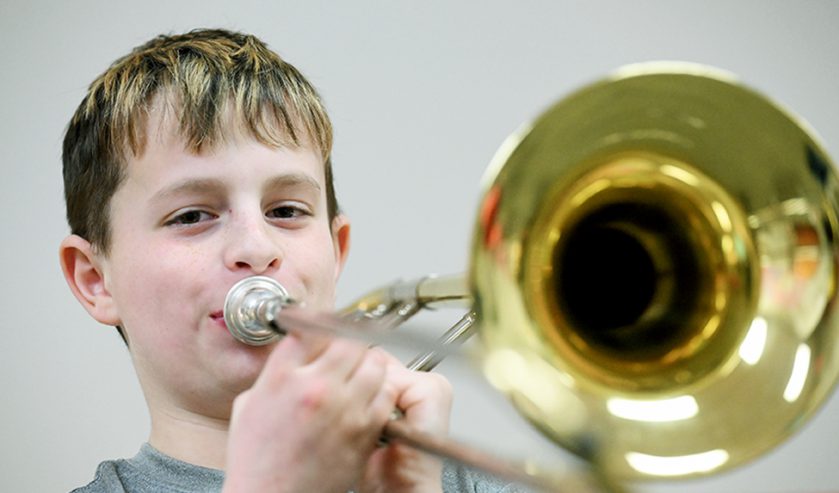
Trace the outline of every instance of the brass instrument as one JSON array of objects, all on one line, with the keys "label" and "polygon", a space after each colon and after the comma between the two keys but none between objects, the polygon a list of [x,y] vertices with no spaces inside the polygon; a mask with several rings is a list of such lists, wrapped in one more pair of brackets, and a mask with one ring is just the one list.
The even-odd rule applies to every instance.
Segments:
[{"label": "brass instrument", "polygon": [[[510,137],[496,154],[483,184],[467,276],[402,283],[372,293],[329,323],[354,327],[369,318],[394,326],[431,301],[469,299],[483,347],[483,371],[490,382],[509,397],[520,412],[556,444],[586,457],[606,477],[621,480],[687,477],[714,473],[749,461],[781,442],[810,417],[831,392],[839,374],[837,335],[838,183],[830,158],[802,122],[722,71],[696,65],[673,63],[630,66],[565,98]],[[260,319],[263,304],[247,312],[250,320],[263,320],[249,332],[275,332],[268,322],[284,315],[276,307]],[[298,310],[289,310],[288,327],[306,323]],[[460,328],[471,333],[472,317]],[[433,365],[437,350],[426,355]]]}]

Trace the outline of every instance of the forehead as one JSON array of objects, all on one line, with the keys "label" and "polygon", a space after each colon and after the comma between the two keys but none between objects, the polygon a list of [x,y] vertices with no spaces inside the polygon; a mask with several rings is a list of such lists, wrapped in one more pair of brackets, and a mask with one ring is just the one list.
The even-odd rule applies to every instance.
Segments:
[{"label": "forehead", "polygon": [[169,187],[174,181],[193,181],[205,178],[223,181],[234,181],[243,185],[250,183],[307,183],[320,191],[325,189],[325,166],[320,154],[306,141],[304,145],[272,146],[259,141],[233,117],[228,118],[221,138],[195,147],[184,133],[175,109],[168,105],[159,104],[147,112],[143,142],[139,153],[130,154],[125,161],[125,172],[126,184],[142,186],[147,191],[165,186]]}]

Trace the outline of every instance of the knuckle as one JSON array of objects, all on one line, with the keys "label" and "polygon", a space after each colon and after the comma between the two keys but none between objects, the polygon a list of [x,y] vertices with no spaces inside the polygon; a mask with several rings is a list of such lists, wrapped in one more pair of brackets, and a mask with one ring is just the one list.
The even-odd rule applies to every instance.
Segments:
[{"label": "knuckle", "polygon": [[428,375],[432,377],[432,381],[434,385],[438,388],[438,391],[450,394],[454,391],[451,383],[448,378],[438,373],[429,373]]},{"label": "knuckle", "polygon": [[333,394],[330,383],[326,378],[310,378],[302,387],[300,398],[301,407],[307,410],[312,411],[319,410],[326,406]]}]

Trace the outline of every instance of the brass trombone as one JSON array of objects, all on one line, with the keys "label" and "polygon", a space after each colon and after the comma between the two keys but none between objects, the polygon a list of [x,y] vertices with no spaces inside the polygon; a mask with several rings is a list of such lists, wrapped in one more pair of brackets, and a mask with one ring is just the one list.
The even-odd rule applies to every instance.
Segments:
[{"label": "brass trombone", "polygon": [[[446,336],[456,342],[479,327],[485,375],[531,423],[557,444],[586,458],[608,481],[688,477],[714,473],[744,463],[777,445],[813,414],[831,392],[839,374],[837,290],[839,217],[837,179],[829,157],[805,125],[775,104],[716,69],[683,63],[633,65],[560,101],[509,138],[499,150],[486,175],[473,236],[468,275],[400,283],[370,293],[339,316],[280,309],[289,296],[258,285],[232,289],[225,312],[231,332],[244,343],[260,343],[276,336],[278,326],[342,327],[351,333],[370,319],[394,327],[428,304],[453,299],[466,300],[470,312]],[[434,347],[414,367],[428,370],[446,351]]]}]

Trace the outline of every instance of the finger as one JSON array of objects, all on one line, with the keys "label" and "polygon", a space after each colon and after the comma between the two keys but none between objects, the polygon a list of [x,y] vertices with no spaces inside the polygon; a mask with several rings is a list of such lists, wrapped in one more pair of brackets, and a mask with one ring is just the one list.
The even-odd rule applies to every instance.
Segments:
[{"label": "finger", "polygon": [[308,365],[316,371],[329,373],[346,381],[350,379],[356,370],[366,357],[369,350],[365,345],[358,342],[345,339],[333,339],[316,358]]},{"label": "finger", "polygon": [[303,345],[298,337],[288,334],[281,339],[274,347],[271,351],[262,370],[254,383],[255,386],[281,381],[292,371],[298,368],[306,363],[309,357],[307,348]]},{"label": "finger", "polygon": [[389,402],[389,409],[395,405],[396,393],[392,387],[385,387],[385,381],[387,369],[387,361],[383,356],[380,351],[366,350],[363,358],[350,375],[345,384],[348,391],[353,393],[356,397],[368,406],[372,405],[375,400],[380,393],[384,392],[388,393],[382,397]]},{"label": "finger", "polygon": [[370,350],[376,352],[386,361],[388,365],[392,365],[398,367],[405,368],[404,363],[397,358],[393,355],[380,347],[371,347]]},{"label": "finger", "polygon": [[452,402],[452,386],[444,376],[435,373],[415,372],[398,365],[389,365],[386,376],[388,385],[396,389],[397,394],[396,405],[404,414],[406,419],[423,429],[430,431],[445,432],[448,428],[448,419]]},{"label": "finger", "polygon": [[329,346],[333,342],[334,338],[325,335],[303,331],[293,331],[289,333],[298,338],[299,342],[305,350],[307,355],[305,363],[309,363],[318,359]]}]

